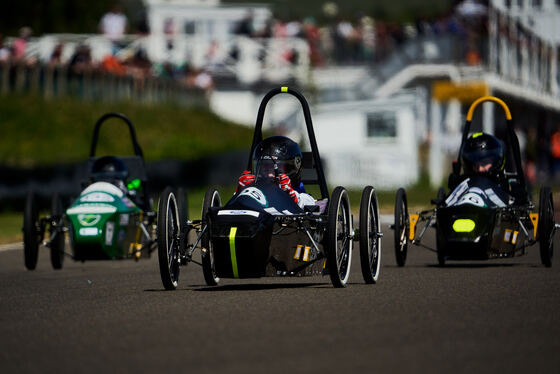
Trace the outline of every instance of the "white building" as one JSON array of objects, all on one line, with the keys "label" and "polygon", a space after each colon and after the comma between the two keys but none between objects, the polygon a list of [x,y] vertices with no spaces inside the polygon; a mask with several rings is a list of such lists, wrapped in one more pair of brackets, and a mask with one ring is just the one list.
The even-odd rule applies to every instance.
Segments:
[{"label": "white building", "polygon": [[546,41],[556,44],[560,44],[560,0],[492,0],[491,4],[498,9],[513,17],[518,19],[526,27],[530,29]]},{"label": "white building", "polygon": [[425,135],[421,133],[426,127],[427,115],[425,109],[425,93],[420,90],[410,90],[385,98],[318,105],[312,108],[313,122],[321,156],[325,163],[327,182],[332,185],[341,185],[351,188],[361,188],[365,185],[372,185],[377,188],[388,189],[412,184],[417,181],[420,173],[418,149],[418,144]]}]

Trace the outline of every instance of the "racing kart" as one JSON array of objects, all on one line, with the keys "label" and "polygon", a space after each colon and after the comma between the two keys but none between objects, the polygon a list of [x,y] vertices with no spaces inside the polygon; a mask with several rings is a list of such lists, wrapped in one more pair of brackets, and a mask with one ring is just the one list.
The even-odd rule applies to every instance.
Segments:
[{"label": "racing kart", "polygon": [[[328,275],[334,287],[345,287],[349,278],[354,240],[359,240],[362,275],[366,283],[377,283],[381,258],[381,236],[376,191],[370,185],[364,188],[361,200],[359,230],[354,230],[348,192],[342,187],[337,187],[329,194],[314,132],[308,103],[300,93],[282,86],[267,93],[260,104],[247,169],[257,176],[259,170],[253,170],[252,153],[262,140],[262,126],[266,105],[273,96],[283,93],[292,94],[302,106],[311,152],[303,152],[303,182],[306,186],[315,185],[319,187],[321,198],[315,205],[300,207],[278,185],[276,178],[257,178],[253,184],[241,189],[223,206],[218,191],[214,188],[209,188],[204,196],[201,220],[187,220],[182,196],[177,197],[172,188],[167,188],[160,198],[158,214],[158,253],[161,277],[165,289],[172,290],[178,286],[180,266],[193,262],[193,252],[200,248],[203,274],[207,285],[214,286],[223,278],[257,278],[267,276],[295,276]],[[190,242],[184,238],[193,229],[196,239]]]},{"label": "racing kart", "polygon": [[[450,176],[450,186],[454,189],[447,194],[443,188],[439,189],[437,197],[431,201],[436,207],[409,215],[405,190],[401,187],[396,193],[394,231],[396,263],[400,266],[405,266],[408,244],[413,244],[436,252],[439,266],[444,266],[447,260],[483,260],[516,256],[525,254],[528,248],[539,241],[541,262],[546,267],[552,266],[553,246],[553,237],[557,226],[554,220],[554,208],[551,189],[543,186],[540,191],[538,212],[532,202],[526,188],[525,175],[522,168],[519,144],[514,128],[512,117],[508,106],[500,99],[489,95],[478,99],[471,105],[468,111],[462,135],[462,140],[457,159],[453,164],[453,170]],[[487,101],[495,103],[503,108],[506,118],[505,154],[513,156],[505,166],[505,176],[508,185],[507,190],[486,177],[469,175],[461,168],[462,153],[468,137],[475,108],[480,104]],[[422,238],[429,227],[434,227],[436,231],[436,249],[429,247],[422,243]]]},{"label": "racing kart", "polygon": [[[24,211],[24,257],[26,269],[33,270],[37,266],[39,245],[43,244],[50,249],[51,263],[54,269],[62,269],[65,255],[80,261],[100,259],[140,258],[143,252],[149,255],[156,247],[154,222],[157,214],[152,210],[147,188],[147,178],[142,150],[137,141],[135,130],[131,122],[125,115],[118,113],[109,113],[102,116],[95,125],[89,157],[86,164],[86,179],[83,183],[80,195],[65,210],[58,194],[52,195],[50,215],[39,218],[39,206],[35,194],[31,191],[27,196]],[[111,118],[120,119],[128,125],[134,151],[134,156],[118,157],[110,156],[96,157],[96,151],[101,125]],[[106,161],[116,159],[127,171],[127,179],[119,181],[122,188],[113,183],[94,179],[94,171],[97,165],[103,165]],[[65,253],[65,235],[67,231],[73,253]],[[44,238],[48,230],[49,236]]]}]

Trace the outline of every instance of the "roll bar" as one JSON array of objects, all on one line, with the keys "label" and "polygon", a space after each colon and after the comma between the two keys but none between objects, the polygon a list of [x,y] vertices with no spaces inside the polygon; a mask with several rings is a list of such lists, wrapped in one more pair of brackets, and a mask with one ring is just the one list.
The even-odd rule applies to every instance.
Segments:
[{"label": "roll bar", "polygon": [[254,151],[257,146],[262,140],[262,127],[266,106],[272,97],[278,94],[285,93],[290,94],[298,99],[302,107],[308,135],[309,140],[317,174],[322,199],[329,199],[329,194],[328,189],[321,161],[319,153],[313,128],[309,106],[304,96],[297,91],[285,86],[273,89],[264,96],[259,107],[252,144],[248,164],[248,170],[252,170],[252,159]]},{"label": "roll bar", "polygon": [[128,126],[130,134],[135,155],[140,156],[143,160],[143,153],[141,148],[138,142],[133,124],[128,117],[121,113],[113,112],[104,114],[101,118],[99,118],[95,125],[92,140],[90,152],[90,157],[94,157],[96,152],[97,142],[98,144],[99,131],[102,125],[107,119],[114,118],[118,118],[125,122]]}]

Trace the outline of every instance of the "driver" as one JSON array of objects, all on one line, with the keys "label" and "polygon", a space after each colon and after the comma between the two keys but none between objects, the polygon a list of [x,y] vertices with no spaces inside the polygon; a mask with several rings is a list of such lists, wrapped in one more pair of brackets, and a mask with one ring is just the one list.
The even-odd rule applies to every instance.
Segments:
[{"label": "driver", "polygon": [[114,185],[126,193],[130,192],[125,183],[128,176],[128,170],[123,162],[120,158],[113,156],[103,156],[94,161],[91,168],[92,182],[107,182]]},{"label": "driver", "polygon": [[272,136],[261,141],[254,150],[253,159],[253,171],[256,175],[245,169],[239,179],[236,192],[245,187],[255,182],[255,178],[268,178],[275,179],[278,183],[279,187],[284,191],[302,208],[307,205],[315,205],[315,200],[310,194],[306,193],[303,183],[301,182],[302,172],[302,153],[297,143],[287,137],[281,136]]},{"label": "driver", "polygon": [[480,132],[471,135],[466,142],[462,152],[462,157],[463,167],[466,175],[482,175],[487,177],[497,183],[502,185],[505,178],[505,162],[504,147],[503,142],[491,135]]}]

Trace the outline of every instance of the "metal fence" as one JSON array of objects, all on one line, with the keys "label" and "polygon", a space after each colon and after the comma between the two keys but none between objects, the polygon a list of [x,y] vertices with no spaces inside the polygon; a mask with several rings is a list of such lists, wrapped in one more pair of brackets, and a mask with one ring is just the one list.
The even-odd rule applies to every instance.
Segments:
[{"label": "metal fence", "polygon": [[178,81],[151,77],[135,77],[127,75],[115,75],[96,69],[89,69],[79,72],[74,71],[66,65],[58,66],[51,66],[44,64],[8,63],[0,63],[0,94],[6,94],[13,93],[26,94],[30,93],[40,95],[48,99],[51,98],[69,96],[86,100],[97,101],[107,101],[130,100],[137,102],[149,104],[171,102],[186,106],[208,106],[208,99],[205,90],[198,88],[186,86]]}]

